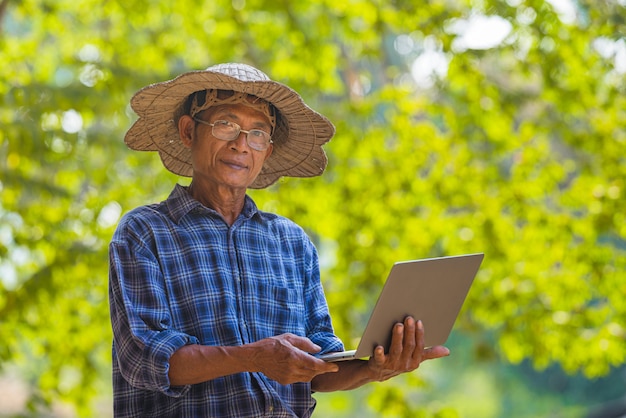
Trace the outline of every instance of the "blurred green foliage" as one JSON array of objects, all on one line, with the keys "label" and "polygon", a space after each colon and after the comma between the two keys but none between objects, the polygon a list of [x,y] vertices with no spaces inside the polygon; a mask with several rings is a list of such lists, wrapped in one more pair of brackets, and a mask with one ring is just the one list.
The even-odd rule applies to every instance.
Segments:
[{"label": "blurred green foliage", "polygon": [[[32,387],[30,409],[35,410],[57,398],[73,402],[81,416],[92,414],[90,400],[110,384],[102,379],[110,367],[110,331],[107,300],[107,245],[120,214],[134,207],[165,198],[178,178],[164,171],[156,154],[130,152],[121,139],[135,118],[127,103],[134,92],[145,85],[221,62],[248,62],[300,92],[308,103],[336,123],[337,135],[326,148],[330,162],[327,172],[317,179],[283,179],[269,189],[251,193],[261,207],[290,217],[307,229],[320,248],[324,281],[338,334],[351,346],[394,260],[483,251],[487,255],[457,326],[472,336],[472,359],[500,357],[513,364],[528,361],[540,370],[556,363],[568,372],[600,377],[626,360],[626,153],[626,7],[622,0],[573,0],[573,14],[560,11],[544,0],[474,1],[433,0],[424,4],[401,0],[299,1],[239,0],[182,1],[6,0],[0,2],[0,275],[0,364],[17,364]],[[418,375],[377,389],[368,402],[372,410],[386,416],[457,416],[456,411],[412,399],[397,385],[420,386]],[[469,35],[478,23],[490,46],[472,46]],[[479,18],[492,17],[506,33],[499,41],[497,30]]]}]

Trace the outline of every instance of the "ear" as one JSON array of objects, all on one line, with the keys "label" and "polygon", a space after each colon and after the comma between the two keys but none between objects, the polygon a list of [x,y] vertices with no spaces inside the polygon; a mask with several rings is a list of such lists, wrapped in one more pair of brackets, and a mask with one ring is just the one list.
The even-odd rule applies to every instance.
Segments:
[{"label": "ear", "polygon": [[181,142],[187,147],[190,148],[193,142],[193,133],[195,125],[195,121],[188,115],[184,115],[179,118],[178,124],[178,130]]}]

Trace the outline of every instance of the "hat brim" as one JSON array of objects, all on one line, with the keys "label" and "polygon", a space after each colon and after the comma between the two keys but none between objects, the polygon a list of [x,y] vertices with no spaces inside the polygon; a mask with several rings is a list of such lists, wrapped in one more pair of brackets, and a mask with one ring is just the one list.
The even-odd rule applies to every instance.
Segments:
[{"label": "hat brim", "polygon": [[251,184],[250,188],[264,188],[274,183],[282,176],[299,177],[312,177],[322,174],[328,161],[322,146],[331,139],[335,132],[335,128],[329,120],[306,105],[298,93],[286,85],[270,80],[259,80],[246,81],[214,71],[205,70],[185,73],[172,80],[150,85],[137,92],[131,100],[131,106],[139,118],[125,135],[125,142],[131,149],[158,152],[165,167],[173,173],[183,176],[192,177],[191,150],[184,146],[179,136],[175,115],[190,94],[207,89],[231,90],[256,96],[271,103],[278,111],[277,125],[272,137],[274,149],[255,181]]}]

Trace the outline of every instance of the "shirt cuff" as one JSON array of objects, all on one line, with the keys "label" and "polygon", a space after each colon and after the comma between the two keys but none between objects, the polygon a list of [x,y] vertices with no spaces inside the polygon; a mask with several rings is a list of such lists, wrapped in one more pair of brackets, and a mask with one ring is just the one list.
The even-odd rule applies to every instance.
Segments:
[{"label": "shirt cuff", "polygon": [[323,354],[340,351],[344,351],[344,346],[342,342],[339,338],[332,334],[326,333],[316,333],[308,336],[308,338],[314,343],[321,347],[321,351],[315,354]]},{"label": "shirt cuff", "polygon": [[171,386],[169,378],[169,361],[174,352],[186,345],[199,344],[199,340],[195,337],[172,330],[165,330],[155,334],[154,338],[148,341],[143,352],[143,363],[145,366],[143,372],[143,380],[146,382],[151,382],[153,387],[168,396],[175,397],[179,397],[185,394],[189,389],[190,385],[182,386]]}]

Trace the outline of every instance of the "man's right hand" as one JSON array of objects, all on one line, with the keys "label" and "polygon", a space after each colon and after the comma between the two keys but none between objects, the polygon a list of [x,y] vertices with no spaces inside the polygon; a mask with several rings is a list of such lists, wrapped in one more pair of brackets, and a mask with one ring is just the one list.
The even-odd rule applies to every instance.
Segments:
[{"label": "man's right hand", "polygon": [[264,339],[244,346],[248,364],[247,370],[260,372],[283,385],[299,382],[310,382],[316,375],[332,372],[337,372],[339,368],[336,364],[323,361],[311,355],[320,351],[321,348],[307,338],[288,333]]}]

